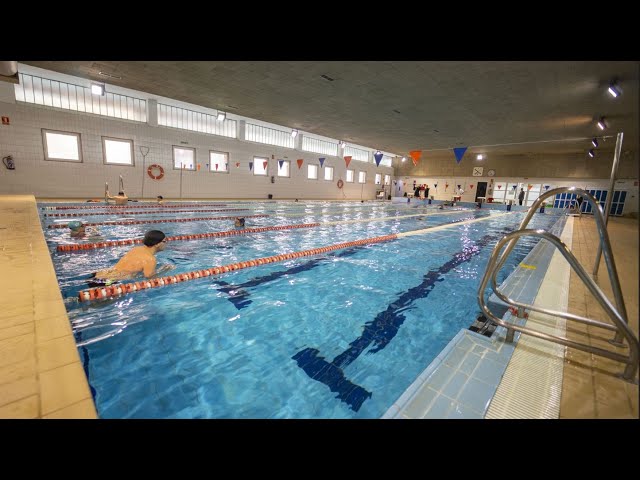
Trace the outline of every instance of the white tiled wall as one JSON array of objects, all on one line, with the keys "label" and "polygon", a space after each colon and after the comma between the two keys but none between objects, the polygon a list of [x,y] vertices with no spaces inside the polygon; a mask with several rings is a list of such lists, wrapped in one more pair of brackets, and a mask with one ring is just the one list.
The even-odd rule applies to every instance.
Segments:
[{"label": "white tiled wall", "polygon": [[[247,198],[266,199],[269,193],[276,199],[292,198],[309,199],[374,199],[378,185],[374,185],[375,173],[393,175],[393,169],[369,163],[351,161],[350,169],[367,171],[367,182],[362,189],[362,184],[345,182],[342,191],[335,185],[339,178],[345,179],[345,163],[342,158],[328,157],[323,165],[335,167],[333,182],[323,180],[323,171],[319,172],[320,180],[306,179],[308,162],[318,164],[319,155],[310,153],[164,127],[154,127],[144,124],[7,101],[10,96],[6,90],[14,85],[0,83],[0,115],[10,117],[10,125],[0,125],[0,156],[12,155],[17,169],[10,171],[0,165],[0,194],[33,194],[40,197],[103,198],[104,184],[108,182],[112,193],[117,192],[119,174],[123,176],[127,194],[132,197],[141,197],[144,172],[140,145],[149,147],[145,165],[158,164],[164,167],[165,175],[161,181],[154,181],[147,176],[144,181],[144,196],[148,198],[162,195],[166,198],[178,198],[180,194],[180,171],[172,168],[172,145],[196,148],[197,162],[201,164],[201,171],[184,171],[182,175],[182,198]],[[83,163],[44,161],[41,128],[81,133]],[[130,139],[134,141],[135,167],[104,165],[103,160],[101,136]],[[230,174],[211,174],[207,169],[209,150],[229,152]],[[269,157],[268,176],[255,176],[248,167],[254,156]],[[291,178],[277,177],[277,158],[291,161]],[[296,159],[305,159],[302,168],[298,169]],[[271,183],[270,176],[275,175],[275,183]]]}]

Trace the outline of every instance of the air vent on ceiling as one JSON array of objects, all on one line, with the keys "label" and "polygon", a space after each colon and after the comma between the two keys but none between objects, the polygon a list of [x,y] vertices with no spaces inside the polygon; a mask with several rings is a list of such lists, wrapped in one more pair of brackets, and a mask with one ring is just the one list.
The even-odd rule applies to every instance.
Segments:
[{"label": "air vent on ceiling", "polygon": [[323,74],[323,75],[320,76],[323,78],[324,78],[329,81],[334,81],[334,79],[328,76]]},{"label": "air vent on ceiling", "polygon": [[116,75],[101,71],[99,71],[98,74],[99,75],[111,78],[118,79],[122,79],[122,77],[117,75]]}]

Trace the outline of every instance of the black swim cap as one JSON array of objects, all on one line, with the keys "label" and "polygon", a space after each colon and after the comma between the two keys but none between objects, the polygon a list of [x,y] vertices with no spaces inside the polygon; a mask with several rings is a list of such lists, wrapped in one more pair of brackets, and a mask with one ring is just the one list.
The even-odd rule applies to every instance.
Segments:
[{"label": "black swim cap", "polygon": [[145,233],[144,239],[144,245],[151,247],[156,245],[160,243],[165,239],[165,235],[162,231],[156,230],[152,230]]}]

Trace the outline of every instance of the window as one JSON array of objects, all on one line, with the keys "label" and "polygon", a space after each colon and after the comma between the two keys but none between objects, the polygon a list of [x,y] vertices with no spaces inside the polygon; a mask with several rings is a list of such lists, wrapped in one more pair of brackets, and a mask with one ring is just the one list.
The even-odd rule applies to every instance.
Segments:
[{"label": "window", "polygon": [[334,172],[334,168],[332,167],[325,167],[324,170],[324,179],[328,181],[332,181],[333,179]]},{"label": "window", "polygon": [[384,180],[384,185],[390,185],[390,175],[385,175]]},{"label": "window", "polygon": [[366,172],[362,171],[359,171],[358,182],[359,183],[364,184],[362,183],[366,183]]},{"label": "window", "polygon": [[55,131],[42,129],[43,141],[45,156],[45,160],[77,162],[82,162],[82,158],[80,142],[80,134],[67,132]]},{"label": "window", "polygon": [[107,164],[121,165],[134,166],[133,141],[131,140],[119,139],[106,137],[102,137],[104,163]]},{"label": "window", "polygon": [[346,182],[351,183],[355,182],[354,181],[354,170],[351,170],[347,169],[346,172]]},{"label": "window", "polygon": [[308,179],[318,179],[318,166],[316,165],[311,164],[309,165],[308,166]]},{"label": "window", "polygon": [[210,171],[216,173],[228,173],[229,169],[228,164],[229,154],[225,152],[210,151],[209,166]]},{"label": "window", "polygon": [[369,153],[367,150],[363,150],[355,147],[349,146],[344,147],[344,156],[351,156],[353,160],[356,160],[365,162],[369,162]]},{"label": "window", "polygon": [[392,159],[393,157],[385,155],[383,155],[380,165],[392,167]]},{"label": "window", "polygon": [[93,95],[90,88],[20,73],[20,83],[15,85],[15,97],[17,101],[81,112],[142,122],[147,122],[146,100],[108,92],[103,95]]},{"label": "window", "polygon": [[263,157],[254,157],[254,162],[253,169],[254,175],[260,175],[265,176],[267,175],[268,159],[269,158]]},{"label": "window", "polygon": [[322,140],[310,137],[305,134],[302,139],[302,150],[322,154],[334,156],[338,156],[338,147],[337,143]]},{"label": "window", "polygon": [[195,148],[173,146],[173,151],[174,169],[179,169],[183,168],[187,170],[195,170]]},{"label": "window", "polygon": [[236,138],[237,121],[226,118],[218,121],[216,116],[204,113],[192,111],[187,109],[163,104],[158,104],[158,125],[170,127],[229,137]]},{"label": "window", "polygon": [[295,148],[295,141],[291,134],[292,132],[279,130],[254,124],[246,123],[245,128],[245,140],[254,142],[291,148]]},{"label": "window", "polygon": [[[376,174],[375,177],[375,185],[381,185],[381,174]],[[363,183],[362,181],[361,183]]]},{"label": "window", "polygon": [[[278,176],[281,177],[290,177],[290,161],[286,160],[279,160],[278,163]],[[279,164],[282,163],[282,165]]]}]

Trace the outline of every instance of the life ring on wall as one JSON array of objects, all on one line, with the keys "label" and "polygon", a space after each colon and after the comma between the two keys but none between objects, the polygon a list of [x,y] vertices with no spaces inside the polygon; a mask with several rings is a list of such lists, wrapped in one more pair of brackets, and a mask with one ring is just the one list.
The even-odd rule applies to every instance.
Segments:
[{"label": "life ring on wall", "polygon": [[[164,171],[163,167],[157,164],[153,164],[148,167],[147,172],[151,179],[158,180],[162,179],[164,176]],[[154,175],[153,171],[154,169],[158,169],[159,170],[159,174],[158,175]]]},{"label": "life ring on wall", "polygon": [[344,185],[344,183],[342,179],[339,179],[337,183],[337,187],[340,189],[342,189]]}]

